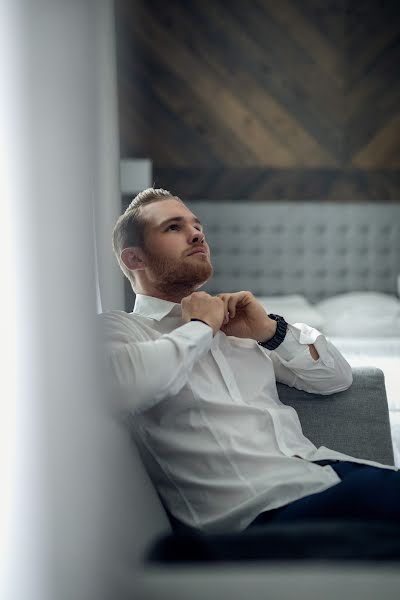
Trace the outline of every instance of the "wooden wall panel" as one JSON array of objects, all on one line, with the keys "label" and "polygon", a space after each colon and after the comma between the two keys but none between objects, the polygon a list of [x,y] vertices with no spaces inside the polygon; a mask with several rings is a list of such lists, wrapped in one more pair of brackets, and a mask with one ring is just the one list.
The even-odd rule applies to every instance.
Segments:
[{"label": "wooden wall panel", "polygon": [[155,183],[189,199],[310,200],[400,201],[400,2],[396,0],[278,0],[168,0],[116,0],[116,11],[121,150],[123,158],[148,157],[153,161]]}]

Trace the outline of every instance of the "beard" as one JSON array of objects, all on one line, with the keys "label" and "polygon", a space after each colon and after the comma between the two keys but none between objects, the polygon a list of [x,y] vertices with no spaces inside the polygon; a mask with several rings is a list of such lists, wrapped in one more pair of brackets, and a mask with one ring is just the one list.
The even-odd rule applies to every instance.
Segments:
[{"label": "beard", "polygon": [[146,255],[149,279],[154,286],[162,292],[167,294],[184,292],[189,294],[203,285],[213,276],[213,268],[209,260],[203,259],[195,259],[185,256],[179,259],[167,258],[152,254],[150,250],[146,250]]}]

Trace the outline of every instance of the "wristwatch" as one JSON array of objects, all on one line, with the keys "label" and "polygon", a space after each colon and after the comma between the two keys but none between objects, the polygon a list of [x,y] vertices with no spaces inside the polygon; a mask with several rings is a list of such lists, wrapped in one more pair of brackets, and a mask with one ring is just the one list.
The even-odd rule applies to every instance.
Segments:
[{"label": "wristwatch", "polygon": [[256,341],[259,345],[269,350],[275,350],[284,340],[286,335],[287,329],[288,324],[282,316],[273,314],[268,314],[269,317],[277,322],[277,326],[276,331],[273,337],[266,341]]}]

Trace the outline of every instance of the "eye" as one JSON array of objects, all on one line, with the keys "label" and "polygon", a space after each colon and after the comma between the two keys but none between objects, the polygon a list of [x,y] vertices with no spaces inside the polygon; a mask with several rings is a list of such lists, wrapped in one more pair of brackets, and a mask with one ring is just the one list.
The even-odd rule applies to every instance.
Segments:
[{"label": "eye", "polygon": [[176,223],[174,224],[172,224],[167,227],[166,231],[173,230],[178,230],[180,229],[180,225]]}]

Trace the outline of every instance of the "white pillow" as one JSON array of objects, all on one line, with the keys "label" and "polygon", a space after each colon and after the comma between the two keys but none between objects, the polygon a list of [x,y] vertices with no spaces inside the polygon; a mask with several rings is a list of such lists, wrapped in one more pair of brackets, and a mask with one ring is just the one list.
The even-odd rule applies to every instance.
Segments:
[{"label": "white pillow", "polygon": [[256,298],[263,306],[268,313],[278,314],[284,317],[287,322],[291,324],[298,323],[304,323],[321,331],[324,331],[324,317],[316,308],[311,305],[305,297],[301,295],[294,294],[292,295],[274,296],[266,297],[258,297]]},{"label": "white pillow", "polygon": [[326,299],[318,303],[314,306],[324,317],[324,333],[331,336],[346,337],[400,337],[400,301],[393,295],[376,292],[349,292]]}]

